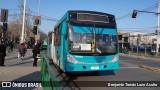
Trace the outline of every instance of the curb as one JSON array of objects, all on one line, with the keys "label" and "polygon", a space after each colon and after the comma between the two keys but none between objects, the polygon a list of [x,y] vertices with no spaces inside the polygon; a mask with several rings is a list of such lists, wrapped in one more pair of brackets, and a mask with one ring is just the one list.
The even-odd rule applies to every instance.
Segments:
[{"label": "curb", "polygon": [[158,68],[153,67],[144,65],[139,65],[140,68],[144,68],[144,69],[156,72],[160,72],[160,69]]}]

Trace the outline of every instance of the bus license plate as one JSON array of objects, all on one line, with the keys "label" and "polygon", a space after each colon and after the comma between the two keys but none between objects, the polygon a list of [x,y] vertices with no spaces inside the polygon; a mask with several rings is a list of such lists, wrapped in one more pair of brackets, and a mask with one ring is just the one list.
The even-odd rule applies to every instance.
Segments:
[{"label": "bus license plate", "polygon": [[99,66],[91,66],[91,70],[98,70],[99,68]]}]

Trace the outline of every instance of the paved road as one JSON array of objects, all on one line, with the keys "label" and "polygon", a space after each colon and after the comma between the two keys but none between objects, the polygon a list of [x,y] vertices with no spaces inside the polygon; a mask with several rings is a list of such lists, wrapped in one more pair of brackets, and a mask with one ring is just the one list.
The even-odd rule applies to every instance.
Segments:
[{"label": "paved road", "polygon": [[[22,62],[21,58],[18,58],[18,50],[16,49],[15,48],[14,52],[9,52],[7,53],[7,57],[5,59],[5,65],[8,67],[13,67],[11,66],[18,67],[32,67],[33,65],[33,60],[32,53],[31,49],[28,49],[23,61]],[[38,61],[38,65],[39,67],[39,63]]]},{"label": "paved road", "polygon": [[[5,65],[7,66],[3,67],[0,67],[0,82],[3,81],[41,81],[41,76],[39,64],[40,64],[40,61],[38,61],[38,67],[33,67],[33,62],[32,53],[31,49],[28,49],[23,61],[19,58],[18,57],[18,51],[17,49],[12,52],[8,52],[6,57],[5,60]],[[42,90],[42,88],[0,88],[0,90]]]},{"label": "paved road", "polygon": [[[120,56],[120,70],[114,71],[108,71],[94,72],[76,73],[72,73],[67,75],[63,73],[61,74],[62,78],[60,78],[60,74],[57,74],[59,80],[63,82],[64,80],[67,81],[71,81],[66,83],[74,84],[76,88],[76,90],[160,90],[160,87],[121,87],[117,88],[109,87],[92,87],[95,85],[99,85],[99,83],[102,84],[108,81],[160,81],[160,74],[159,72],[155,72],[147,70],[144,69],[139,67],[139,65],[144,64],[142,65],[147,65],[155,67],[160,67],[160,62],[155,61],[151,60],[148,60],[140,59],[126,56],[122,55],[124,56]],[[81,87],[82,84],[82,86],[88,83],[89,83],[90,83],[89,85],[93,86],[91,87]],[[89,82],[87,81],[101,81],[99,82]],[[65,89],[69,89],[69,87],[62,87]],[[78,82],[80,81],[86,81],[84,82]]]},{"label": "paved road", "polygon": [[[121,59],[120,57],[121,61],[121,64],[128,63],[129,65],[129,63],[133,65],[135,67],[139,66],[140,65],[144,65],[153,67],[160,68],[160,58],[157,58],[153,60],[152,58],[140,57],[134,57],[125,55],[121,55]],[[129,57],[129,58],[128,59],[128,57]]]}]

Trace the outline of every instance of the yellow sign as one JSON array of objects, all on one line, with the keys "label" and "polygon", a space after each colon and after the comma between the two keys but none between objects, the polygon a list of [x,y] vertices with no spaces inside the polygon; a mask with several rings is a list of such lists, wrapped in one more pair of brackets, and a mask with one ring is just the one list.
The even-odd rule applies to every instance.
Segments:
[{"label": "yellow sign", "polygon": [[118,32],[118,35],[122,35],[124,33],[122,32]]}]

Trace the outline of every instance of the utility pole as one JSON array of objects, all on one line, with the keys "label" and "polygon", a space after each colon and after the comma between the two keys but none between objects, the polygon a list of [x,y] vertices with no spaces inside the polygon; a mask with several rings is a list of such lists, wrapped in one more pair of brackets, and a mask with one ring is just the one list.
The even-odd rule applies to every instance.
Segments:
[{"label": "utility pole", "polygon": [[[158,56],[159,52],[159,40],[160,42],[159,37],[160,25],[160,14],[156,14],[158,15],[158,25],[157,32],[157,36],[156,49],[156,58]],[[160,13],[160,0],[158,3],[158,13]]]},{"label": "utility pole", "polygon": [[26,5],[26,0],[24,0],[24,6],[23,10],[24,8],[23,13],[23,21],[22,30],[21,39],[21,43],[25,42],[24,41],[24,31],[25,21],[25,17]]},{"label": "utility pole", "polygon": [[40,0],[38,0],[38,15],[40,15]]}]

